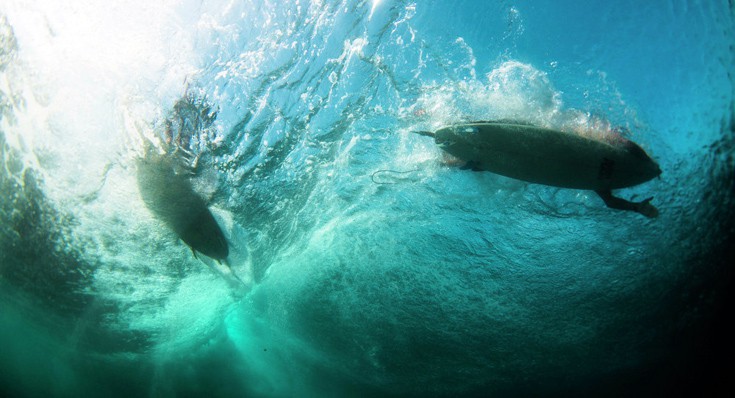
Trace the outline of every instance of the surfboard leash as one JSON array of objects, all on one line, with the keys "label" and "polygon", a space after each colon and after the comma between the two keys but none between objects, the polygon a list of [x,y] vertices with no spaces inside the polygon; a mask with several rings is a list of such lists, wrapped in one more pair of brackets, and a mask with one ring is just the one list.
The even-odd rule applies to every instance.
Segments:
[{"label": "surfboard leash", "polygon": [[[385,173],[401,175],[413,173],[421,171],[417,169],[403,171],[388,169],[381,169],[376,171],[371,174],[371,181],[376,184],[386,185],[391,184],[396,184],[404,182],[408,180],[414,181],[410,177],[400,178],[398,176],[394,176],[395,181],[380,181],[376,180],[376,176]],[[435,133],[431,131],[410,131],[412,133],[433,138],[435,137]]]},{"label": "surfboard leash", "polygon": [[393,170],[389,169],[381,169],[372,173],[370,178],[373,183],[378,184],[385,185],[389,185],[401,183],[407,181],[414,181],[409,177],[401,178],[397,177],[393,177],[396,181],[382,181],[376,180],[376,176],[379,176],[380,174],[389,173],[401,175],[413,173],[421,171],[420,169],[416,169],[404,171]]}]

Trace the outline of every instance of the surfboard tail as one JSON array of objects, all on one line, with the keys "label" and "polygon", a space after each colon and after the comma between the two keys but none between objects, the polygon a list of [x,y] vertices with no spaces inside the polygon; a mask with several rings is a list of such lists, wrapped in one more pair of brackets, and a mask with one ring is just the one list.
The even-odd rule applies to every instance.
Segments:
[{"label": "surfboard tail", "polygon": [[435,133],[430,131],[412,131],[412,133],[433,138],[435,137]]}]

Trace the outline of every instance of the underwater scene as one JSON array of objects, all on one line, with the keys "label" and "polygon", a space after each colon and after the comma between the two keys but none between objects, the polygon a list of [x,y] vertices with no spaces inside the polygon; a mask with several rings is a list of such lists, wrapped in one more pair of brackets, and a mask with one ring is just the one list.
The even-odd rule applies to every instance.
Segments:
[{"label": "underwater scene", "polygon": [[513,397],[728,396],[735,393],[732,295],[735,219],[735,3],[726,0],[586,1],[517,0],[109,0],[0,0],[0,397]]}]

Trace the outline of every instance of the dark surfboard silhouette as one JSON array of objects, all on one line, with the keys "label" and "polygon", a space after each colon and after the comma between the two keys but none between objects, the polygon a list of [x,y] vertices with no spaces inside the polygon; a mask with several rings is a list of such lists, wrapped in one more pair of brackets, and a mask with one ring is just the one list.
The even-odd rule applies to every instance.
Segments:
[{"label": "dark surfboard silhouette", "polygon": [[194,253],[198,252],[219,261],[225,261],[229,253],[229,246],[224,234],[202,197],[192,188],[189,172],[180,156],[175,153],[158,154],[150,148],[144,157],[139,159],[137,165],[137,179],[140,193],[145,204],[157,218],[164,222]]},{"label": "dark surfboard silhouette", "polygon": [[608,207],[639,212],[647,217],[656,217],[658,212],[648,199],[641,202],[632,202],[613,196],[611,190],[638,185],[659,176],[661,171],[657,163],[639,146],[631,141],[619,136],[609,140],[596,139],[516,121],[482,121],[443,127],[434,132],[420,131],[415,133],[432,137],[442,150],[466,162],[465,168],[477,171],[487,171],[529,182],[565,188],[594,190],[605,202]]}]

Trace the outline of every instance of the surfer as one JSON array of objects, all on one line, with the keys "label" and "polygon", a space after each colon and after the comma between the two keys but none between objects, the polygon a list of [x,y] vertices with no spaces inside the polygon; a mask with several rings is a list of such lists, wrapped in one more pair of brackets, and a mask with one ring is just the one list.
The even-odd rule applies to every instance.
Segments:
[{"label": "surfer", "polygon": [[612,190],[637,185],[653,179],[662,173],[659,167],[640,146],[620,136],[610,140],[599,140],[561,131],[537,126],[524,122],[500,120],[474,122],[443,127],[434,132],[426,131],[416,131],[421,135],[432,137],[440,148],[449,154],[465,162],[463,169],[478,171],[488,171],[524,181],[565,188],[594,190],[610,208],[636,212],[650,218],[658,217],[658,210],[650,203],[652,197],[636,203],[612,195]]},{"label": "surfer", "polygon": [[194,174],[189,147],[193,135],[210,126],[217,115],[206,102],[188,94],[175,103],[173,115],[164,121],[164,150],[159,150],[149,143],[144,149],[145,154],[137,160],[137,179],[141,196],[145,204],[157,218],[164,222],[184,243],[190,247],[195,256],[198,252],[218,261],[226,261],[229,253],[229,245],[222,230],[209,209],[205,200],[192,186],[191,178]]}]

